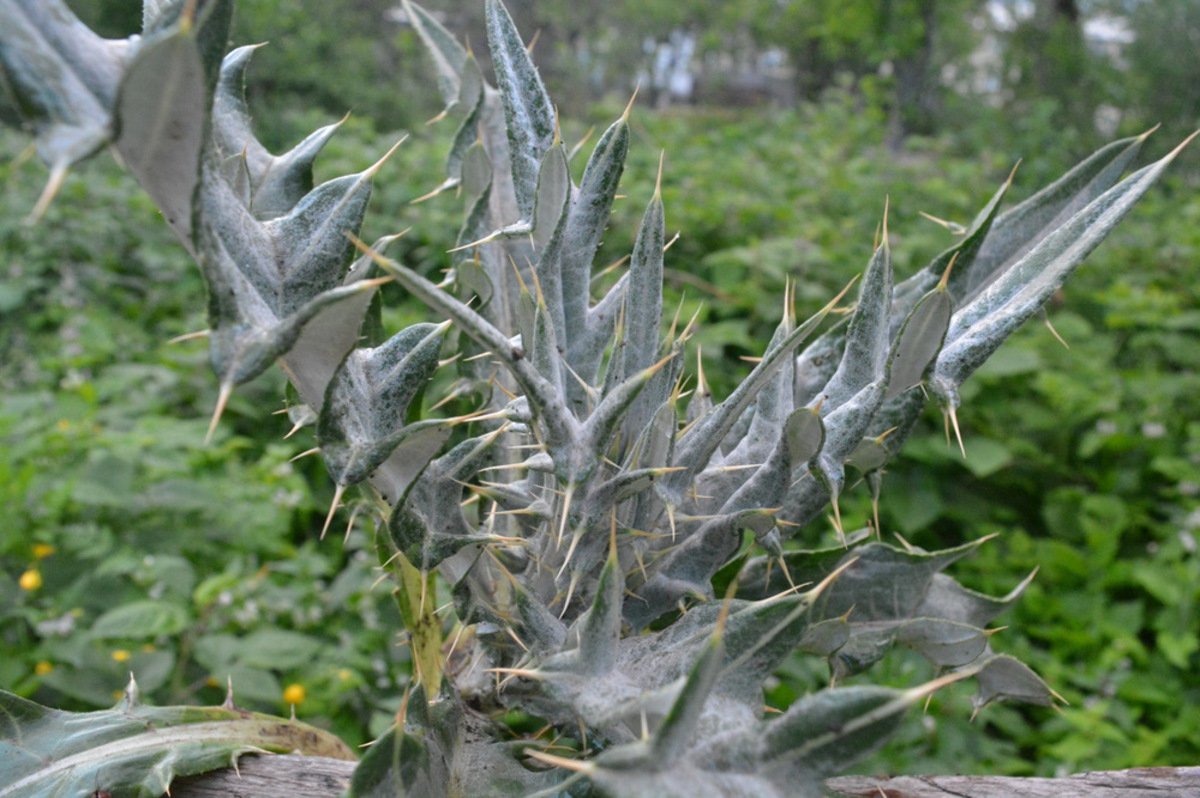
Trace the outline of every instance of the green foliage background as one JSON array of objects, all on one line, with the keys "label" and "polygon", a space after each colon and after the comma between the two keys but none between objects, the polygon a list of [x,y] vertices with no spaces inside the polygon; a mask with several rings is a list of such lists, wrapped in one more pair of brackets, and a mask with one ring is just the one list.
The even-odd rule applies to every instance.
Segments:
[{"label": "green foliage background", "polygon": [[[281,712],[284,685],[305,686],[300,715],[358,744],[381,732],[401,700],[408,660],[391,600],[375,583],[361,523],[316,540],[332,491],[317,459],[288,461],[313,444],[305,430],[285,440],[282,378],[268,376],[236,393],[212,446],[200,445],[215,395],[203,342],[166,343],[204,325],[201,279],[145,197],[111,162],[100,158],[74,173],[39,227],[20,224],[41,188],[42,170],[20,158],[26,140],[0,133],[0,538],[0,685],[65,709],[110,705],[131,670],[153,701],[218,703],[230,678],[240,704]],[[1200,526],[1200,287],[1200,205],[1194,180],[1183,170],[1151,193],[1070,284],[1049,314],[1068,351],[1041,325],[1024,330],[968,383],[960,416],[969,457],[946,445],[940,418],[931,415],[884,482],[882,526],[927,549],[998,534],[955,574],[978,590],[1003,594],[1036,567],[1039,576],[1009,618],[1004,647],[1037,669],[1071,704],[1063,710],[993,707],[969,723],[966,696],[949,689],[868,767],[880,770],[1019,774],[1194,763],[1200,755],[1200,647],[1198,530]],[[629,245],[663,150],[668,230],[682,233],[668,254],[668,280],[685,318],[698,311],[705,370],[721,395],[729,391],[779,319],[785,283],[794,283],[800,303],[814,310],[867,262],[886,197],[898,274],[909,275],[953,240],[919,213],[965,223],[1023,155],[1015,192],[1022,196],[1086,153],[1088,142],[1061,137],[1053,102],[1014,121],[980,109],[946,132],[889,146],[886,102],[859,80],[794,111],[636,113],[625,195],[609,235],[614,261]],[[453,197],[408,204],[438,183],[449,129],[419,125],[424,106],[395,104],[418,89],[382,93],[354,63],[335,78],[311,72],[321,59],[292,63],[325,27],[308,22],[284,29],[282,55],[264,48],[253,71],[278,76],[275,105],[256,105],[279,144],[329,120],[319,112],[300,112],[311,84],[367,86],[359,100],[380,112],[348,121],[317,166],[326,176],[365,168],[410,125],[413,135],[380,175],[365,238],[413,227],[392,252],[431,273],[443,267],[458,213]],[[768,702],[781,706],[827,679],[797,658],[770,685]],[[919,662],[896,655],[870,675],[908,685],[927,675]],[[620,111],[602,105],[563,132],[572,142]],[[398,291],[388,297],[391,328],[423,316]],[[872,509],[861,489],[842,505],[846,523],[864,525]],[[20,577],[33,569],[43,578],[37,590],[22,589]],[[832,541],[830,529],[818,529],[807,543]]]}]

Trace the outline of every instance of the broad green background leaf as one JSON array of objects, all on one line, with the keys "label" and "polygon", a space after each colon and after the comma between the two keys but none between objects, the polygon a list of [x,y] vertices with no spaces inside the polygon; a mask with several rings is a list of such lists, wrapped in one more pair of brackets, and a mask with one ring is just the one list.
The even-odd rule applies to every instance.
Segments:
[{"label": "broad green background leaf", "polygon": [[152,601],[148,600],[124,605],[107,612],[98,619],[92,628],[93,636],[101,639],[116,638],[149,639],[164,635],[176,635],[190,624],[191,620],[187,609],[182,606],[164,601]]}]

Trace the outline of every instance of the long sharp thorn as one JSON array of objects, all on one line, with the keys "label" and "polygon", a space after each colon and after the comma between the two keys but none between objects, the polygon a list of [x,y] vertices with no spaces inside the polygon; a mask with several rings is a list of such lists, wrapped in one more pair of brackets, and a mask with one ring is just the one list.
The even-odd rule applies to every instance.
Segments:
[{"label": "long sharp thorn", "polygon": [[568,585],[568,590],[559,615],[560,620],[564,616],[568,608],[579,577],[579,572],[576,571],[571,573],[571,578]]},{"label": "long sharp thorn", "polygon": [[232,684],[232,677],[227,675],[227,692],[221,708],[233,710],[237,708],[234,700],[234,696]]},{"label": "long sharp thorn", "polygon": [[479,246],[483,244],[492,242],[500,238],[498,230],[478,240],[447,250],[447,253],[453,253]]},{"label": "long sharp thorn", "polygon": [[356,518],[359,512],[359,506],[356,504],[353,509],[344,535],[343,544],[347,543],[353,529]]},{"label": "long sharp thorn", "polygon": [[169,345],[181,343],[192,340],[210,337],[211,331],[206,329],[184,334],[172,338],[165,342]]},{"label": "long sharp thorn", "polygon": [[366,176],[373,177],[381,169],[384,164],[405,141],[408,137],[408,134],[405,134],[379,159],[371,166],[366,171]]},{"label": "long sharp thorn", "polygon": [[950,404],[948,415],[963,458],[966,458],[965,448],[960,430],[955,407]]},{"label": "long sharp thorn", "polygon": [[1043,320],[1045,325],[1057,341],[1066,349],[1070,350],[1070,346],[1054,327],[1048,315],[1043,309]]},{"label": "long sharp thorn", "polygon": [[840,514],[839,502],[840,492],[834,492],[831,497],[831,501],[833,513],[833,522],[835,529],[838,533],[839,541],[844,548],[848,548],[848,544]]},{"label": "long sharp thorn", "polygon": [[573,533],[570,545],[568,551],[560,568],[554,577],[556,581],[560,578],[568,566],[576,548],[582,536],[582,527]]},{"label": "long sharp thorn", "polygon": [[819,595],[831,584],[847,570],[858,562],[859,556],[855,556],[843,563],[824,578],[815,586],[809,591],[814,597]]},{"label": "long sharp thorn", "polygon": [[298,454],[290,458],[288,462],[295,462],[303,458],[320,452],[320,447],[315,447]]},{"label": "long sharp thorn", "polygon": [[791,576],[785,560],[782,555],[778,559],[781,569],[787,582],[792,590],[796,589],[796,585]]},{"label": "long sharp thorn", "polygon": [[885,248],[889,246],[888,225],[888,215],[890,207],[890,195],[885,197],[885,205],[882,223],[882,244]]},{"label": "long sharp thorn", "polygon": [[568,485],[567,490],[564,495],[562,517],[556,537],[556,548],[561,547],[562,542],[568,520],[572,500],[575,487],[573,482]]},{"label": "long sharp thorn", "polygon": [[61,187],[67,174],[67,165],[60,164],[52,167],[49,179],[34,207],[23,221],[28,225],[34,225],[40,220],[47,210]]},{"label": "long sharp thorn", "polygon": [[231,396],[233,388],[232,384],[228,382],[222,382],[220,387],[217,401],[204,441],[206,447],[211,441],[218,423]]},{"label": "long sharp thorn", "polygon": [[335,492],[332,502],[324,523],[319,539],[323,540],[326,534],[334,516],[341,502],[346,486],[339,483],[336,485]]},{"label": "long sharp thorn", "polygon": [[959,253],[957,250],[951,257],[936,287],[936,290],[943,291],[947,288],[950,275],[958,257]]},{"label": "long sharp thorn", "polygon": [[[594,770],[595,766],[591,761],[570,759],[556,756],[531,748],[526,748],[523,753],[530,758],[535,759],[541,762],[572,771],[578,774],[587,774]],[[553,794],[557,794],[561,784],[556,787]]]},{"label": "long sharp thorn", "polygon": [[640,89],[640,80],[635,86],[633,93],[621,117],[621,121],[627,122],[630,117],[637,96]]},{"label": "long sharp thorn", "polygon": [[586,144],[591,138],[595,131],[595,126],[593,125],[579,141],[574,145],[573,145],[568,153],[568,162],[573,161],[576,154],[583,149]]}]

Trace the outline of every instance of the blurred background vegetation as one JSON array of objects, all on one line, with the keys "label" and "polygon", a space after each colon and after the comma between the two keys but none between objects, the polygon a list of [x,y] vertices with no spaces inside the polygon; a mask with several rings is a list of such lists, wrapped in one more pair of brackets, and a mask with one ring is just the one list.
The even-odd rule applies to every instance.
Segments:
[{"label": "blurred background vegetation", "polygon": [[[0,685],[60,708],[109,706],[131,670],[155,702],[219,702],[231,678],[240,704],[277,712],[300,696],[299,715],[360,743],[383,730],[402,697],[409,660],[392,602],[373,571],[363,519],[322,542],[316,539],[332,490],[317,458],[288,461],[314,444],[307,430],[286,439],[282,378],[273,374],[239,390],[211,447],[199,445],[216,394],[202,342],[167,344],[169,338],[204,328],[203,283],[149,202],[109,158],[77,169],[39,227],[21,225],[45,179],[17,131],[0,133],[0,644]],[[812,310],[866,264],[886,196],[898,276],[909,275],[952,242],[952,234],[920,215],[967,223],[1021,158],[1014,195],[1026,196],[1107,140],[1163,125],[1147,144],[1147,158],[1163,152],[1200,124],[1200,60],[1200,1],[948,0],[606,0],[509,0],[563,115],[570,143],[613,119],[640,84],[626,184],[603,257],[616,262],[629,248],[662,151],[668,156],[664,191],[670,232],[681,231],[668,256],[668,283],[685,316],[701,311],[696,345],[720,394],[730,390],[779,319],[785,281]],[[1188,154],[1057,296],[1048,316],[1069,350],[1043,325],[1029,325],[968,383],[961,415],[969,458],[948,447],[935,412],[884,480],[882,526],[927,549],[999,534],[955,574],[976,589],[1003,594],[1036,567],[1038,578],[1005,622],[997,647],[1022,657],[1071,703],[1061,711],[993,706],[973,722],[964,693],[941,694],[867,769],[1020,774],[1195,763],[1200,756],[1200,561],[1195,537],[1200,526],[1200,159]],[[452,196],[410,204],[438,183],[451,129],[424,123],[439,111],[432,72],[402,14],[391,1],[242,0],[233,43],[270,42],[255,54],[248,91],[264,141],[280,150],[319,125],[353,112],[318,164],[320,179],[364,168],[407,131],[411,137],[380,173],[365,238],[413,227],[391,252],[431,273],[444,267],[460,211]],[[126,36],[140,28],[140,4],[117,0],[75,0],[70,6],[106,36]],[[822,685],[826,673],[798,658],[769,687],[775,706]],[[426,2],[482,53],[481,3]],[[929,674],[899,653],[866,677],[910,685]],[[425,316],[397,291],[386,321],[394,328]],[[859,490],[842,507],[848,523],[865,523],[871,507]],[[830,541],[827,528],[800,533],[805,546]]]}]

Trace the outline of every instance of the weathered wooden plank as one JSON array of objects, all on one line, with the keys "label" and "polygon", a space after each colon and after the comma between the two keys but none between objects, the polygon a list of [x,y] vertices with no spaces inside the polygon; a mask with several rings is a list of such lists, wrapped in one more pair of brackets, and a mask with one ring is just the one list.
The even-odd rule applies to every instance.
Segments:
[{"label": "weathered wooden plank", "polygon": [[347,790],[356,762],[314,756],[292,755],[252,755],[241,757],[237,769],[229,768],[198,775],[176,779],[171,785],[170,798],[337,798]]},{"label": "weathered wooden plank", "polygon": [[[1200,767],[1156,767],[1082,773],[1063,778],[1027,778],[984,776],[904,776],[889,778],[855,776],[834,778],[825,783],[830,795],[848,798],[1200,798]],[[176,780],[171,787],[171,798],[337,798],[347,789],[356,763],[328,758],[296,755],[247,755],[241,759],[237,769],[230,768]]]},{"label": "weathered wooden plank", "polygon": [[855,776],[830,779],[825,785],[831,794],[851,798],[1200,798],[1200,767],[1153,767],[1114,771],[1101,771],[1077,774],[1063,778],[1029,778],[978,776],[907,776],[884,778]]}]

